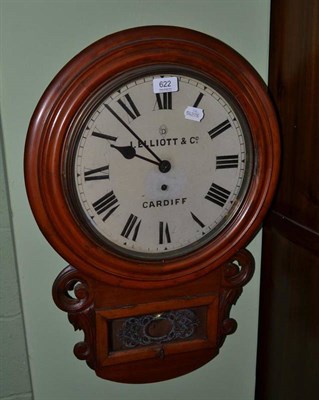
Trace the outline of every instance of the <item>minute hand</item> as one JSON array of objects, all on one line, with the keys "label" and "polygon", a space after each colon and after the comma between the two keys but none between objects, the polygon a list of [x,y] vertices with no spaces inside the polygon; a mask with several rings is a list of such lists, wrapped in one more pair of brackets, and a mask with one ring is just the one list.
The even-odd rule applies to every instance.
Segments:
[{"label": "minute hand", "polygon": [[104,105],[117,120],[131,133],[146,150],[160,163],[163,161],[145,144],[140,138],[130,127],[119,115],[115,113],[115,112],[108,104],[104,104]]}]

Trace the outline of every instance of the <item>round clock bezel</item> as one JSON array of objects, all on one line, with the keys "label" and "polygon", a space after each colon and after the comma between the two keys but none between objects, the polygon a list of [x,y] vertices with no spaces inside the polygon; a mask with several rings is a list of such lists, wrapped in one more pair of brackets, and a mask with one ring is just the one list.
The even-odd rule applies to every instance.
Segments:
[{"label": "round clock bezel", "polygon": [[[197,250],[211,241],[226,227],[240,207],[244,199],[247,187],[249,186],[252,174],[253,164],[253,152],[251,138],[251,134],[246,120],[239,106],[229,94],[217,83],[197,71],[179,67],[181,66],[164,64],[150,67],[146,76],[144,74],[144,68],[140,68],[121,74],[110,83],[99,88],[92,94],[78,111],[69,127],[62,157],[63,163],[63,188],[70,208],[73,213],[75,219],[79,221],[81,227],[92,240],[116,255],[142,261],[153,262],[163,262],[186,256],[190,253]],[[226,100],[234,112],[239,122],[245,141],[246,154],[245,155],[247,168],[245,168],[244,181],[236,198],[236,204],[234,204],[229,213],[219,223],[216,228],[209,232],[203,237],[186,246],[176,250],[172,250],[160,253],[155,253],[149,254],[125,249],[113,243],[102,235],[89,221],[82,209],[78,196],[74,177],[75,155],[84,127],[92,116],[96,108],[114,92],[123,86],[128,85],[133,81],[147,77],[161,75],[182,76],[188,78],[197,80],[213,89]]]},{"label": "round clock bezel", "polygon": [[[38,224],[51,245],[72,265],[95,278],[115,285],[149,288],[171,286],[194,279],[207,273],[229,259],[251,239],[261,224],[274,193],[279,171],[279,140],[277,120],[265,86],[258,74],[242,57],[227,45],[209,36],[184,28],[159,26],[135,28],[110,35],[91,45],[67,64],[55,78],[42,97],[34,113],[29,128],[25,156],[25,175],[29,201]],[[65,193],[63,160],[67,135],[70,125],[87,99],[103,85],[109,85],[120,76],[128,76],[138,69],[146,76],[157,64],[178,66],[183,70],[188,69],[219,83],[234,99],[244,114],[252,134],[254,161],[253,175],[241,207],[223,231],[209,243],[184,256],[161,261],[134,260],[117,254],[99,245],[88,235],[70,209]]]}]

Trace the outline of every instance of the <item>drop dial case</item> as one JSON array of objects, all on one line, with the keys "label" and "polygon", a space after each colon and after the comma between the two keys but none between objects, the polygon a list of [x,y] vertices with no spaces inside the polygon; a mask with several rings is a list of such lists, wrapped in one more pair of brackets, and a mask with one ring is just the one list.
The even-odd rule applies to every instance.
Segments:
[{"label": "drop dial case", "polygon": [[109,35],[92,44],[77,55],[59,72],[43,94],[31,119],[25,149],[25,177],[29,201],[37,223],[50,244],[69,264],[54,281],[52,295],[57,306],[67,313],[74,328],[83,330],[84,340],[74,345],[74,354],[89,365],[99,377],[119,382],[142,383],[170,379],[190,372],[208,362],[217,355],[227,335],[236,331],[237,323],[230,315],[231,308],[254,272],[254,259],[245,247],[259,229],[273,196],[278,178],[280,149],[277,119],[264,83],[249,63],[234,50],[217,39],[189,29],[167,26],[149,26],[134,28]]}]

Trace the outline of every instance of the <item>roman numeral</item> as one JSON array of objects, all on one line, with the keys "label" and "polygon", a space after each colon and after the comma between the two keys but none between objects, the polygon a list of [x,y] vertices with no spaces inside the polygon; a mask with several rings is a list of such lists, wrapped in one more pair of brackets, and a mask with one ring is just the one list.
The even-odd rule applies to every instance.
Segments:
[{"label": "roman numeral", "polygon": [[169,229],[168,224],[161,221],[159,223],[159,244],[170,243],[171,243],[171,239]]},{"label": "roman numeral", "polygon": [[117,137],[105,134],[98,132],[94,132],[96,131],[92,132],[92,136],[108,140],[115,141],[117,140]]},{"label": "roman numeral", "polygon": [[216,156],[216,169],[225,169],[238,168],[239,162],[239,156],[237,155],[227,155],[223,156]]},{"label": "roman numeral", "polygon": [[167,92],[163,93],[156,93],[156,102],[154,107],[154,111],[155,109],[164,110],[171,110],[172,108],[172,92]]},{"label": "roman numeral", "polygon": [[109,179],[109,165],[106,165],[95,169],[89,170],[84,172],[84,177],[85,181]]},{"label": "roman numeral", "polygon": [[205,224],[195,215],[191,212],[190,212],[193,219],[201,228],[204,228],[205,226]]},{"label": "roman numeral", "polygon": [[123,237],[128,238],[132,232],[132,240],[135,241],[137,237],[141,223],[141,219],[138,220],[138,217],[132,214],[131,214],[127,221],[121,234]]},{"label": "roman numeral", "polygon": [[104,214],[103,218],[101,219],[104,221],[119,207],[118,201],[113,191],[110,191],[92,204],[94,208],[98,215]]},{"label": "roman numeral", "polygon": [[129,94],[126,94],[125,96],[117,101],[118,103],[129,116],[132,120],[136,119],[140,114],[137,108],[134,103]]},{"label": "roman numeral", "polygon": [[193,105],[194,108],[197,108],[204,95],[203,93],[200,93],[197,98],[194,104]]},{"label": "roman numeral", "polygon": [[224,206],[228,199],[231,193],[231,192],[218,185],[214,183],[213,183],[210,188],[205,198],[206,199],[222,207]]},{"label": "roman numeral", "polygon": [[209,136],[210,134],[211,139],[213,139],[230,128],[231,126],[231,125],[228,119],[227,119],[209,131],[208,132]]}]

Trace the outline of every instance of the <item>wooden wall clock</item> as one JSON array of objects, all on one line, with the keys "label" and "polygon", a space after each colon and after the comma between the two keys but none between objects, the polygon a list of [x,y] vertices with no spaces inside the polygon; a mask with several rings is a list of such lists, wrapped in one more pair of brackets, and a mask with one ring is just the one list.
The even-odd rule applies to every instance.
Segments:
[{"label": "wooden wall clock", "polygon": [[67,312],[73,327],[84,330],[84,340],[75,346],[74,351],[77,357],[86,361],[99,377],[121,382],[154,382],[179,376],[200,367],[216,355],[226,336],[236,330],[236,322],[229,317],[230,309],[253,274],[254,260],[244,247],[260,227],[274,192],[279,168],[279,144],[276,117],[264,84],[253,68],[229,46],[204,34],[183,28],[163,26],[149,26],[122,31],[108,36],[92,44],[69,62],[54,79],[41,98],[30,123],[25,150],[25,173],[28,196],[35,217],[43,233],[51,244],[70,265],[57,277],[53,287],[53,296],[58,307]]}]

